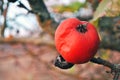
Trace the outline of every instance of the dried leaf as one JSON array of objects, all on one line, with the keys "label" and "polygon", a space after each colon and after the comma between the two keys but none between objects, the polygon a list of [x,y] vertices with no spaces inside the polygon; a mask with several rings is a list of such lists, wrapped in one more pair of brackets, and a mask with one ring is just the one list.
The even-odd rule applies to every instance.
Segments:
[{"label": "dried leaf", "polygon": [[94,14],[94,16],[92,20],[90,21],[92,22],[96,21],[98,19],[103,16],[114,17],[120,15],[120,0],[102,0]]}]

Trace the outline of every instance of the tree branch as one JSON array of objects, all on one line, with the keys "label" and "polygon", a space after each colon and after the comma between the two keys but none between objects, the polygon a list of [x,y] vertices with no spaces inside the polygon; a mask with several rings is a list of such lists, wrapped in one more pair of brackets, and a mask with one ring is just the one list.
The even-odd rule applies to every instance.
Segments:
[{"label": "tree branch", "polygon": [[11,44],[20,43],[24,44],[28,43],[36,45],[46,45],[50,46],[54,48],[55,46],[54,45],[54,41],[50,40],[49,41],[44,39],[45,38],[14,38],[10,39],[2,38],[0,36],[0,44],[7,43]]},{"label": "tree branch", "polygon": [[39,21],[41,26],[43,29],[44,30],[52,35],[54,35],[55,30],[58,24],[59,23],[55,22],[55,20],[51,18],[49,11],[47,9],[46,5],[45,5],[43,0],[28,0],[29,3],[31,7],[33,12],[37,13],[38,16],[37,17]]},{"label": "tree branch", "polygon": [[43,1],[44,0],[28,0],[28,1],[31,6],[33,10],[33,11],[38,13],[42,22],[43,22],[50,19],[50,15]]},{"label": "tree branch", "polygon": [[106,66],[107,67],[111,69],[111,73],[114,73],[114,77],[113,80],[118,80],[120,75],[120,65],[118,64],[113,64],[108,61],[104,60],[99,57],[97,58],[92,58],[90,61],[94,63],[95,63]]},{"label": "tree branch", "polygon": [[117,17],[103,17],[99,18],[98,24],[99,28],[99,31],[102,39],[101,42],[100,47],[103,48],[107,49],[108,48],[113,50],[117,50],[120,51],[120,44],[119,46],[120,42],[120,16],[115,16]]}]

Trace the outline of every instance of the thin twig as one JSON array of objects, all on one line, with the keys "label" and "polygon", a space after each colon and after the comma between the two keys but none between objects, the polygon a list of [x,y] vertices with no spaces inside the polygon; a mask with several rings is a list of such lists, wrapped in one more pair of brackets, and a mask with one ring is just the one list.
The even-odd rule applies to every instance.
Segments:
[{"label": "thin twig", "polygon": [[113,80],[118,80],[120,75],[120,65],[119,64],[115,64],[111,63],[108,61],[104,60],[99,57],[97,58],[92,58],[90,61],[94,63],[95,63],[106,66],[107,67],[111,69],[111,73],[114,73],[114,77]]}]

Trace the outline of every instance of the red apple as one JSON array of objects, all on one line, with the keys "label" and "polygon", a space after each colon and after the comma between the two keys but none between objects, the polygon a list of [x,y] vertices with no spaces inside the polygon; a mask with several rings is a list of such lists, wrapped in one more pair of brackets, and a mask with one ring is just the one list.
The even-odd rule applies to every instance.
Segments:
[{"label": "red apple", "polygon": [[56,30],[55,35],[55,42],[56,48],[60,54],[67,62],[75,64],[80,64],[88,62],[91,58],[93,58],[96,53],[99,46],[100,41],[98,33],[95,27],[90,23],[85,21],[81,21],[75,18],[71,18],[67,19],[62,22],[61,23]]}]

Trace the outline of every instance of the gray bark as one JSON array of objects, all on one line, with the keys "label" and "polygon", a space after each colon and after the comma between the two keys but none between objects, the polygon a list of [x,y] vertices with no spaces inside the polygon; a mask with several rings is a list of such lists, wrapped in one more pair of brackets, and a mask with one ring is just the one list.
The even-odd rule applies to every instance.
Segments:
[{"label": "gray bark", "polygon": [[120,17],[119,16],[117,17],[104,17],[100,18],[99,22],[98,26],[99,24],[99,30],[101,37],[102,38],[100,47],[103,48],[107,48],[120,51]]}]

